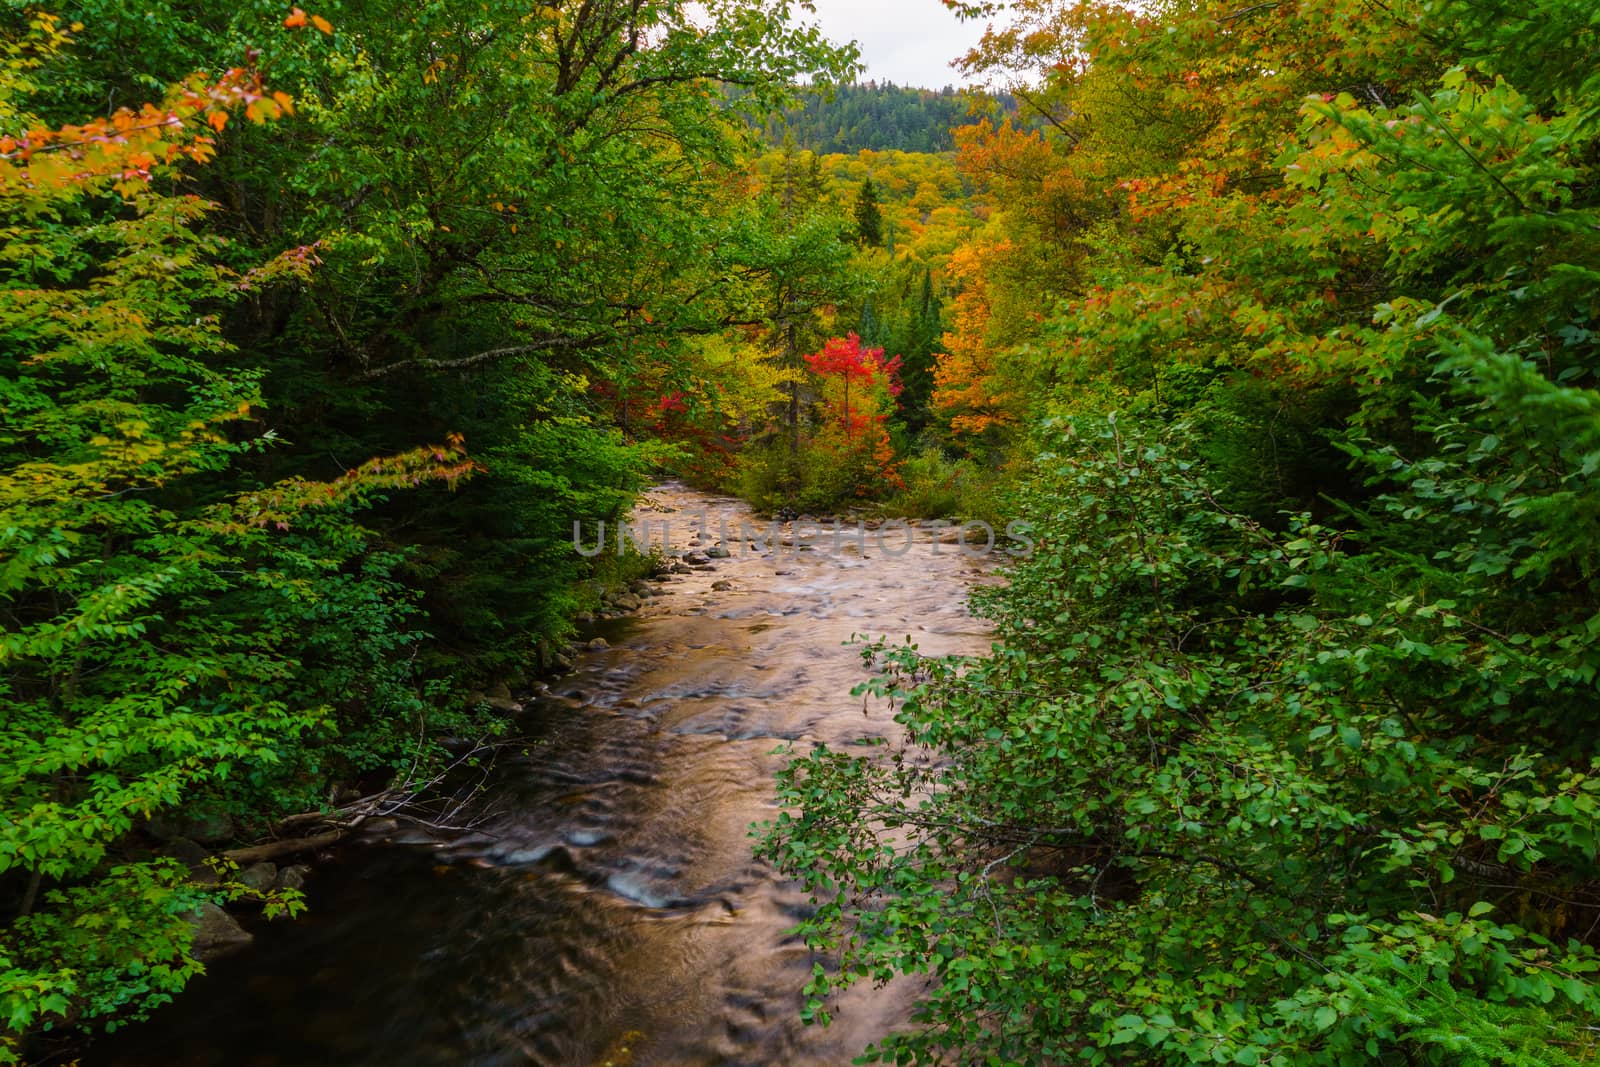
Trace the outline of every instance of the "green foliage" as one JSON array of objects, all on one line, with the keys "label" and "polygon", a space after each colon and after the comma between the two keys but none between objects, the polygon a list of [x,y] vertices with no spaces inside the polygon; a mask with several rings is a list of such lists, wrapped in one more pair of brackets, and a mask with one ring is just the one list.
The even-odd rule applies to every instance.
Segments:
[{"label": "green foliage", "polygon": [[[965,457],[952,459],[938,446],[929,444],[904,460],[897,469],[904,486],[882,505],[885,513],[903,517],[981,519],[995,525],[1001,514],[1001,507],[995,496],[996,476]],[[1004,521],[999,521],[997,528],[1005,526]]]},{"label": "green foliage", "polygon": [[239,293],[238,280],[214,261],[219,243],[196,232],[209,207],[197,198],[142,193],[101,213],[87,181],[44,194],[17,184],[0,189],[7,253],[0,265],[0,334],[7,339],[0,394],[5,430],[0,439],[0,679],[0,904],[17,920],[0,935],[0,1013],[8,1022],[0,1058],[15,1058],[17,1034],[158,1004],[194,973],[182,918],[202,896],[161,862],[122,862],[129,833],[156,812],[212,798],[240,810],[306,803],[310,791],[296,777],[335,728],[332,702],[395,691],[399,681],[385,667],[416,637],[405,628],[409,608],[352,513],[386,490],[465,472],[442,451],[371,462],[333,484],[290,480],[256,491],[221,488],[218,478],[273,439],[245,428],[260,395],[255,376],[223,365],[229,349],[213,312]]},{"label": "green foliage", "polygon": [[[1494,1004],[1504,1035],[1556,1033],[1584,1048],[1597,959],[1586,945],[1558,939],[1536,904],[1570,879],[1591,879],[1600,786],[1589,759],[1568,767],[1513,736],[1501,748],[1482,743],[1475,725],[1537,693],[1582,698],[1583,681],[1549,689],[1559,663],[1531,650],[1543,641],[1506,641],[1466,626],[1458,604],[1369,597],[1375,558],[1350,554],[1332,531],[1298,519],[1282,534],[1221,508],[1182,431],[1084,422],[1060,430],[1019,500],[1035,523],[1036,555],[1013,570],[1011,587],[988,600],[1007,650],[979,663],[933,662],[880,645],[890,673],[877,687],[899,701],[908,747],[890,760],[822,751],[797,758],[782,780],[787,807],[764,843],[768,855],[819,893],[819,911],[802,926],[813,946],[838,962],[813,981],[811,1011],[821,1014],[836,983],[927,970],[939,980],[920,1017],[934,1026],[889,1039],[880,1058],[930,1062],[945,1049],[1000,1061],[1365,1063],[1407,1053],[1427,1060],[1439,1040],[1414,1017],[1431,1002],[1430,1027]],[[1488,923],[1488,899],[1528,913],[1523,925]]]},{"label": "green foliage", "polygon": [[[586,601],[588,581],[636,573],[635,558],[588,565],[571,548],[572,521],[619,518],[659,450],[626,438],[604,402],[661,371],[679,377],[693,341],[772,312],[775,277],[787,279],[789,309],[808,299],[809,264],[844,261],[838,224],[780,234],[775,213],[744,196],[741,113],[716,86],[742,84],[741,108],[763,110],[790,101],[792,83],[833,81],[853,69],[853,53],[788,20],[790,4],[751,0],[568,7],[502,3],[346,4],[285,18],[287,6],[252,2],[219,9],[79,0],[71,14],[82,30],[30,9],[0,22],[0,706],[0,1061],[45,1028],[108,1026],[168,999],[194,972],[183,914],[236,888],[202,888],[148,852],[145,821],[171,809],[230,813],[247,834],[324,800],[332,782],[387,781],[440,757],[437,739],[494,732],[460,697],[483,675],[520,676]],[[274,83],[238,69],[214,83],[192,72],[257,55]],[[134,109],[83,123],[107,105]]]},{"label": "green foliage", "polygon": [[808,442],[799,453],[792,453],[787,443],[778,441],[747,446],[741,453],[737,479],[731,488],[760,512],[773,513],[785,509],[804,514],[829,515],[848,503],[857,502],[856,486],[866,471],[861,468],[871,461],[864,459],[860,468],[835,462],[833,456]]},{"label": "green foliage", "polygon": [[[841,985],[911,973],[931,979],[914,1028],[883,1040],[869,1058],[902,1063],[1546,1064],[1595,1062],[1600,999],[1595,937],[1600,881],[1600,736],[1590,723],[1600,659],[1596,388],[1600,80],[1586,61],[1596,26],[1589,4],[1545,0],[1511,20],[1464,2],[1402,4],[1395,19],[1362,20],[1344,0],[1294,6],[1172,5],[1147,15],[1104,5],[1029,5],[1042,26],[988,37],[985,62],[1049,67],[1050,139],[975,134],[969,158],[1027,171],[1083,257],[1083,281],[1020,342],[998,351],[1001,375],[1033,384],[1030,453],[1013,505],[1033,526],[1037,551],[982,599],[1002,642],[990,657],[950,663],[875,644],[905,742],[882,755],[796,750],[781,783],[787,811],[764,832],[763,853],[814,892],[818,910],[800,928],[819,956],[807,1014],[822,1020]],[[989,266],[980,275],[997,303],[1037,292]],[[1039,241],[1039,219],[1011,218],[1013,244]],[[1070,47],[1093,61],[1051,66]],[[955,313],[957,342],[975,301]]]}]

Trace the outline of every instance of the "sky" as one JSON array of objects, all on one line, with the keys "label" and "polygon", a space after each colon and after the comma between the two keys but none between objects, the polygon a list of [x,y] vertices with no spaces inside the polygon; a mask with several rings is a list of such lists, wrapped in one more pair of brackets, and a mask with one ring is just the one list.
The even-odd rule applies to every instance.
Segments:
[{"label": "sky", "polygon": [[961,22],[938,0],[815,0],[816,21],[829,38],[840,43],[857,40],[868,71],[863,80],[891,81],[895,84],[940,89],[947,85],[963,85],[966,81],[948,64],[978,42],[984,28],[984,21]]}]

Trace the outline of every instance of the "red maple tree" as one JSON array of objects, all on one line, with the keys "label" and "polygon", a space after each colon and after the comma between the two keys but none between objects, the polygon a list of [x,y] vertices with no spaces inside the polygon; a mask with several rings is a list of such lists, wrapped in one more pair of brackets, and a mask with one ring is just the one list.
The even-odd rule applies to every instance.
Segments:
[{"label": "red maple tree", "polygon": [[886,358],[884,348],[863,349],[860,337],[853,332],[846,337],[829,339],[821,351],[803,356],[806,362],[816,373],[827,379],[841,380],[843,387],[843,425],[847,439],[853,436],[854,425],[850,408],[850,387],[853,382],[869,389],[876,384],[883,383],[891,397],[899,396],[903,387],[898,376],[903,357]]}]

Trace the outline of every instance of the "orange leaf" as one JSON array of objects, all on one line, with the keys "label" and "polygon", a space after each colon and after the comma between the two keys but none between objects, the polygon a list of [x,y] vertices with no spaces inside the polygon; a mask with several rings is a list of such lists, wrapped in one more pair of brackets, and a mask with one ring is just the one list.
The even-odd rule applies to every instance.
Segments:
[{"label": "orange leaf", "polygon": [[289,16],[285,18],[283,23],[286,28],[297,28],[305,26],[307,22],[307,14],[301,9],[295,6]]},{"label": "orange leaf", "polygon": [[272,93],[273,99],[277,102],[286,114],[294,114],[292,97],[287,93],[280,91],[276,91]]},{"label": "orange leaf", "polygon": [[314,27],[325,34],[332,34],[333,28],[330,22],[321,16],[312,16],[311,21]]},{"label": "orange leaf", "polygon": [[221,111],[217,111],[210,114],[208,121],[211,127],[217,131],[222,131],[226,124],[229,117],[227,112]]}]

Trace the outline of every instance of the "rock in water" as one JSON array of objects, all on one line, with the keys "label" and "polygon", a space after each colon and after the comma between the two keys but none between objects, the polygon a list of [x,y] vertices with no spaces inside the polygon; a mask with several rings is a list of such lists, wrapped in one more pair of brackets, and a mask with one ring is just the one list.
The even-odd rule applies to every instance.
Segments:
[{"label": "rock in water", "polygon": [[718,592],[730,591],[734,588],[733,583],[727,580],[718,580],[712,584],[711,589]]},{"label": "rock in water", "polygon": [[303,889],[312,868],[306,865],[292,865],[282,869],[279,873],[277,879],[277,888],[299,890]]},{"label": "rock in water", "polygon": [[205,885],[214,885],[219,883],[217,872],[206,862],[211,854],[206,848],[187,838],[177,837],[168,842],[161,850],[162,854],[175,858],[189,868],[191,881]]},{"label": "rock in water", "polygon": [[272,888],[278,877],[278,870],[276,865],[270,862],[260,862],[242,870],[238,877],[239,883],[254,891],[264,892]]},{"label": "rock in water", "polygon": [[483,702],[493,709],[503,713],[514,713],[522,710],[521,705],[515,701],[508,687],[503,683],[492,686],[487,692]]},{"label": "rock in water", "polygon": [[252,942],[253,936],[242,928],[232,916],[216,904],[208,902],[200,905],[197,911],[186,917],[195,930],[191,944],[191,954],[198,960],[205,963],[219,958]]}]

